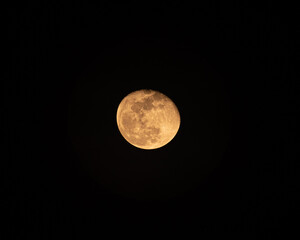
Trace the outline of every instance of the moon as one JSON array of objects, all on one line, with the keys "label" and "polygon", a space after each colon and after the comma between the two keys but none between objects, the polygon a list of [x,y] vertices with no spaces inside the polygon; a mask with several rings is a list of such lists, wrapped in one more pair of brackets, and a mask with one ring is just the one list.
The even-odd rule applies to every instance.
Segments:
[{"label": "moon", "polygon": [[180,124],[180,115],[176,106],[172,100],[165,95],[157,91],[149,89],[143,89],[141,90],[135,91],[127,95],[120,103],[117,110],[117,124],[120,132],[127,142],[136,147],[142,149],[156,149],[164,146],[172,140],[178,132]]}]

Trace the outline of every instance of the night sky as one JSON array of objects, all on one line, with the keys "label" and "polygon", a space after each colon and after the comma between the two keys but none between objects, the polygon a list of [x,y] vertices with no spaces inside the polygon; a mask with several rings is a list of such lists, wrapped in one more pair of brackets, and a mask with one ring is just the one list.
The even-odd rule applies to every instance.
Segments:
[{"label": "night sky", "polygon": [[[269,1],[256,5],[252,2],[203,1],[197,6],[177,2],[133,1],[129,4],[100,3],[93,5],[82,2],[61,1],[26,5],[7,9],[8,31],[5,36],[8,40],[7,77],[1,86],[4,106],[1,111],[1,130],[5,140],[2,173],[4,180],[5,209],[9,212],[5,221],[7,225],[4,239],[81,239],[102,238],[107,235],[122,237],[128,234],[137,234],[141,240],[150,235],[157,237],[162,233],[171,238],[179,233],[203,236],[207,233],[219,236],[262,237],[279,232],[288,233],[298,225],[299,201],[296,196],[299,189],[296,179],[298,165],[296,154],[299,150],[299,136],[296,132],[299,109],[299,83],[294,61],[297,51],[295,35],[300,32],[290,24],[296,20],[292,7],[277,6]],[[140,89],[151,89],[160,91],[172,99],[178,107],[181,118],[181,126],[176,136],[167,146],[154,150],[143,150],[132,146],[121,136],[116,123],[117,106],[128,93]]]}]

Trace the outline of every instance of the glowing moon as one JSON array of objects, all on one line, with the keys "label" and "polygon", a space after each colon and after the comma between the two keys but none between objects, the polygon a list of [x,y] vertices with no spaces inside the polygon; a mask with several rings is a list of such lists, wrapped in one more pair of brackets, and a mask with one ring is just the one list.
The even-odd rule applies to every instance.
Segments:
[{"label": "glowing moon", "polygon": [[152,90],[141,90],[130,93],[122,100],[117,110],[117,124],[120,132],[127,141],[134,146],[143,149],[154,149],[162,147],[171,141],[178,132],[180,124],[180,117],[179,112],[176,106],[172,101],[172,100],[160,92]]}]

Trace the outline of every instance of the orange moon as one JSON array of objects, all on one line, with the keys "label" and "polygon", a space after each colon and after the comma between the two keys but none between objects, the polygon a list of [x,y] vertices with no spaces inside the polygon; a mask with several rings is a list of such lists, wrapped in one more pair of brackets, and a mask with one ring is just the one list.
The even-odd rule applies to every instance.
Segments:
[{"label": "orange moon", "polygon": [[179,130],[180,122],[180,115],[176,106],[170,98],[163,94],[157,91],[145,89],[143,89],[131,93],[124,98],[119,105],[117,111],[117,124],[120,132],[127,142],[138,148],[145,149],[156,149],[166,145],[173,139]]}]

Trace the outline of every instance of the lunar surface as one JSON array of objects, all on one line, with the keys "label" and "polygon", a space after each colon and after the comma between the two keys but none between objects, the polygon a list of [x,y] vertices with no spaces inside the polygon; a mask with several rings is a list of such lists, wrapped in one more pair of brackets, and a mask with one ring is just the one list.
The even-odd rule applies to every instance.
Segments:
[{"label": "lunar surface", "polygon": [[157,91],[145,89],[133,92],[126,96],[121,102],[117,110],[117,124],[120,132],[127,141],[134,146],[143,149],[154,149],[162,147],[171,141],[178,132],[180,124],[180,117],[179,112],[176,106],[172,101],[172,100],[165,95]]}]

